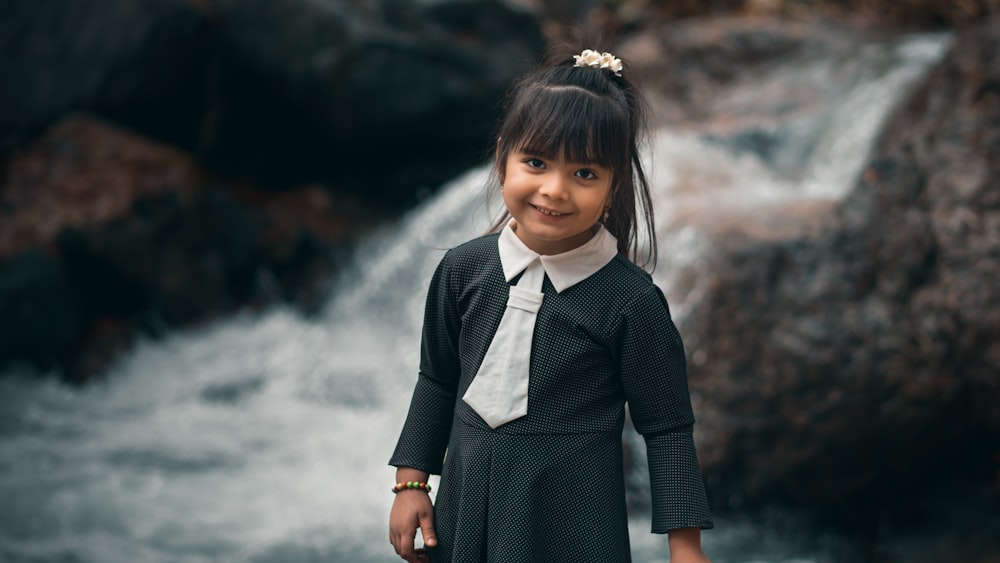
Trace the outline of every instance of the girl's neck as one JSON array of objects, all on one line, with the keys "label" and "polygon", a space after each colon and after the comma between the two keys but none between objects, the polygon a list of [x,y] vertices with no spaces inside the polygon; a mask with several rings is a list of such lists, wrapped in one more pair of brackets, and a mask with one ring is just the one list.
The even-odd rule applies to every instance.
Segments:
[{"label": "girl's neck", "polygon": [[580,247],[590,241],[600,228],[600,223],[596,223],[589,229],[574,239],[571,244],[566,244],[567,240],[553,241],[551,246],[548,245],[541,247],[534,241],[525,240],[521,233],[518,233],[518,225],[515,219],[510,224],[511,229],[521,242],[531,250],[541,255],[555,255],[565,253]]}]

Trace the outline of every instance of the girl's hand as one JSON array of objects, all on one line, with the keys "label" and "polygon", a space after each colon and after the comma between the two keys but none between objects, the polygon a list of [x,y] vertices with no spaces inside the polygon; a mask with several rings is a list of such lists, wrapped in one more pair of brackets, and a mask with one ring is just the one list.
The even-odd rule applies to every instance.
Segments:
[{"label": "girl's hand", "polygon": [[433,527],[433,507],[428,494],[420,489],[411,489],[397,492],[390,514],[389,539],[400,557],[411,563],[429,563],[429,558],[423,549],[414,549],[414,543],[417,527],[421,529],[424,545],[430,547],[436,546],[437,542]]},{"label": "girl's hand", "polygon": [[699,528],[682,528],[669,531],[670,563],[711,563],[710,559],[701,551],[700,532]]}]

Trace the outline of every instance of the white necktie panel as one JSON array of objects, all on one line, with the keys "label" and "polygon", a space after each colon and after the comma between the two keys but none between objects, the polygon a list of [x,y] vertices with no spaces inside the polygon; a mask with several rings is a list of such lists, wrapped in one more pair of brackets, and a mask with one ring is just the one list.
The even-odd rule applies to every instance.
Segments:
[{"label": "white necktie panel", "polygon": [[529,264],[516,285],[511,286],[507,304],[501,321],[476,375],[463,397],[464,401],[494,429],[527,414],[530,358],[535,323],[544,295],[541,291],[545,271],[540,261],[536,259]]}]

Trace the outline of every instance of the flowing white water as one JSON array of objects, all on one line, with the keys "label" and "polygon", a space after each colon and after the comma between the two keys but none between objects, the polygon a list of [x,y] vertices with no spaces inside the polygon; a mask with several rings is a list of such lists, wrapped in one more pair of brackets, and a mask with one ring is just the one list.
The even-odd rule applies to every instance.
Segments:
[{"label": "flowing white water", "polygon": [[[490,220],[482,189],[489,171],[478,169],[453,182],[391,230],[374,235],[359,246],[356,262],[334,285],[329,304],[319,316],[307,319],[285,308],[231,318],[208,327],[140,343],[99,382],[79,389],[31,373],[13,372],[0,377],[0,561],[161,562],[396,562],[385,535],[393,472],[386,464],[405,413],[415,375],[425,285],[443,250],[484,231]],[[696,198],[720,207],[757,209],[775,200],[840,197],[856,176],[882,118],[908,84],[941,55],[945,37],[913,37],[892,45],[872,46],[872,61],[857,63],[867,71],[851,82],[840,76],[812,77],[834,91],[823,111],[767,126],[780,150],[764,155],[710,134],[660,132],[650,152],[660,223],[662,257],[657,275],[681,321],[691,301],[700,298],[697,283],[678,281],[685,272],[696,272],[709,249],[709,238],[677,216],[678,201]],[[814,538],[804,543],[785,534],[780,524],[729,520],[704,536],[706,549],[716,562],[815,563],[834,560],[843,549],[835,539]],[[631,524],[636,562],[667,561],[665,537],[650,535],[641,509]],[[802,69],[786,72],[785,80],[802,79]],[[642,489],[642,474],[631,477]]]}]

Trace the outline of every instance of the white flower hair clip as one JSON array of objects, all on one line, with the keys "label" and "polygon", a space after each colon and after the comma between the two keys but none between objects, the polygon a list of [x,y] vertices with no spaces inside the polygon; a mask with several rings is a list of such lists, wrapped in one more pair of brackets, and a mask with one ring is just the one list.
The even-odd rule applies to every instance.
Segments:
[{"label": "white flower hair clip", "polygon": [[606,69],[620,77],[623,69],[622,61],[608,52],[600,53],[594,50],[588,49],[584,49],[580,55],[574,55],[575,64],[574,66]]}]

